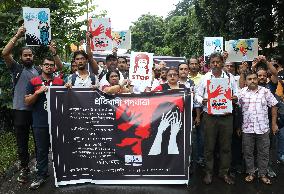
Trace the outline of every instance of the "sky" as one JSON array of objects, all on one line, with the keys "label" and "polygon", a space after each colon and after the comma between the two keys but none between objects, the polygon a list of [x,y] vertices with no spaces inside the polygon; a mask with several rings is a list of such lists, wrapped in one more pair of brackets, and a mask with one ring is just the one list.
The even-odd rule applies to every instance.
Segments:
[{"label": "sky", "polygon": [[175,9],[175,5],[180,1],[178,0],[93,0],[93,4],[98,6],[94,13],[98,15],[102,9],[107,11],[107,17],[111,17],[111,23],[112,29],[117,31],[122,30],[128,30],[132,23],[136,21],[141,15],[149,13],[155,15],[166,17],[170,11]]}]

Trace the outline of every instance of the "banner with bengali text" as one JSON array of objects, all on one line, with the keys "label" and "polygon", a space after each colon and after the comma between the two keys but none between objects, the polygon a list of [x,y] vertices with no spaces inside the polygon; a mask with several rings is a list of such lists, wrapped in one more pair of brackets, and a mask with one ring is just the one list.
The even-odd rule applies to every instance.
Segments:
[{"label": "banner with bengali text", "polygon": [[87,88],[77,88],[67,89],[63,87],[50,87],[48,94],[48,99],[49,121],[51,140],[55,182],[55,186],[82,183],[109,184],[187,184],[189,179],[188,173],[190,154],[190,144],[192,97],[187,91],[169,91],[162,93],[123,94],[112,96],[103,93],[98,90],[91,90]]}]

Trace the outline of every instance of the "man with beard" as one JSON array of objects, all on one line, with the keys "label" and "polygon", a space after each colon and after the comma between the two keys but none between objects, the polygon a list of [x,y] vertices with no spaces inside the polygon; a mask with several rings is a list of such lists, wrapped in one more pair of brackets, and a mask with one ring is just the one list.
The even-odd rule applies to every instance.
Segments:
[{"label": "man with beard", "polygon": [[[30,79],[34,77],[39,75],[38,71],[33,65],[33,60],[34,56],[31,48],[27,47],[23,47],[20,52],[21,54],[20,58],[22,64],[17,63],[12,56],[12,50],[20,37],[24,36],[26,30],[24,26],[21,26],[18,30],[16,34],[8,43],[5,47],[2,52],[3,58],[7,66],[10,70],[12,74],[13,80],[14,91],[13,98],[14,122],[14,126],[17,144],[18,155],[20,162],[20,168],[21,172],[17,180],[21,183],[26,183],[28,180],[28,175],[30,171],[28,167],[29,159],[28,145],[29,135],[29,130],[31,126],[32,120],[32,116],[31,107],[27,106],[24,102],[24,98],[26,86]],[[62,69],[62,64],[56,52],[55,46],[53,43],[49,48],[53,55],[55,60],[58,65],[58,69]]]},{"label": "man with beard", "polygon": [[274,135],[278,131],[277,122],[276,124],[277,116],[277,106],[276,108],[277,101],[269,89],[263,87],[258,84],[258,79],[256,73],[251,73],[251,72],[247,74],[246,80],[247,86],[242,89],[239,94],[239,103],[242,108],[243,121],[242,126],[242,136],[243,150],[246,166],[246,172],[248,173],[244,180],[247,182],[251,182],[255,179],[254,155],[254,151],[255,145],[257,148],[257,154],[258,176],[261,182],[265,184],[271,184],[270,179],[266,177],[269,159],[269,152],[270,142],[269,137],[270,129],[268,117],[268,107],[271,107],[272,117],[272,131]]},{"label": "man with beard", "polygon": [[77,50],[79,51],[75,51],[73,55],[73,59],[76,64],[78,68],[78,70],[74,73],[73,73],[68,81],[65,85],[68,88],[72,88],[72,86],[79,87],[90,87],[95,88],[97,84],[96,81],[97,80],[94,74],[90,73],[86,68],[86,67],[88,60],[88,55],[82,50]]},{"label": "man with beard", "polygon": [[36,174],[37,175],[35,179],[30,186],[30,189],[36,189],[40,186],[45,182],[48,175],[48,157],[50,140],[49,135],[48,114],[47,109],[47,105],[46,92],[49,86],[64,86],[64,81],[58,77],[54,77],[53,74],[55,70],[55,63],[53,59],[47,57],[43,60],[43,64],[41,66],[42,74],[33,78],[28,82],[26,89],[25,103],[32,107],[33,127],[34,137],[37,149],[36,150],[37,171]]},{"label": "man with beard", "polygon": [[204,114],[202,120],[204,127],[204,145],[205,167],[205,175],[203,180],[205,184],[212,184],[212,179],[214,163],[214,152],[217,139],[219,142],[220,164],[219,167],[219,177],[224,180],[225,183],[230,184],[234,184],[234,180],[228,175],[228,171],[230,167],[231,159],[231,143],[233,128],[233,117],[231,113],[222,114],[218,115],[212,114],[208,114],[207,104],[208,98],[207,86],[208,80],[221,78],[225,78],[229,79],[229,87],[232,92],[232,100],[236,100],[236,85],[233,75],[225,73],[222,69],[224,64],[223,57],[220,53],[215,52],[211,54],[209,58],[211,70],[204,75],[200,82],[199,86],[197,90],[196,98],[199,103],[204,105],[203,108]]}]

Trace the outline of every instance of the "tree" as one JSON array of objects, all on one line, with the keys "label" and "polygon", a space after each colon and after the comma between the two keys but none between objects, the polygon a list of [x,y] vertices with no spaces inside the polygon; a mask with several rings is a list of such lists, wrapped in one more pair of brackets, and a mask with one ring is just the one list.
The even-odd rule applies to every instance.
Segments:
[{"label": "tree", "polygon": [[137,21],[132,24],[134,25],[130,27],[132,35],[132,50],[137,51],[142,51],[156,53],[156,48],[160,51],[165,46],[164,39],[165,32],[166,26],[162,17],[160,17],[153,15],[147,14],[140,17],[139,17]]},{"label": "tree", "polygon": [[[86,19],[81,22],[76,21],[79,17],[84,15],[87,11],[91,12],[95,10],[95,6],[86,7],[89,0],[80,1],[64,0],[48,0],[34,1],[24,0],[20,1],[16,0],[2,0],[0,6],[0,53],[7,43],[15,34],[20,25],[23,23],[22,12],[22,7],[28,6],[29,7],[41,7],[50,8],[51,14],[52,39],[56,41],[59,49],[58,53],[67,60],[71,52],[70,49],[70,44],[74,42],[78,42],[84,38],[84,33],[79,29],[86,24]],[[7,107],[11,107],[11,97],[12,91],[11,78],[8,70],[5,65],[0,65],[0,86],[1,90],[0,101],[0,108]],[[47,54],[48,47],[34,47],[37,65],[39,63],[43,56]],[[20,47],[24,46],[24,42],[22,38],[18,43],[13,50],[13,53],[16,59],[19,55]]]}]

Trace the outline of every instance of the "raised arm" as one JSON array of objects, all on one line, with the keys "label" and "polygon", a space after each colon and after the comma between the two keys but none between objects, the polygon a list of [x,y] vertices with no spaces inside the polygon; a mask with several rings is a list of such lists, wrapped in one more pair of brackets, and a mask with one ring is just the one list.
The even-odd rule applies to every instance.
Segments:
[{"label": "raised arm", "polygon": [[50,45],[48,46],[51,53],[52,53],[55,63],[56,66],[58,71],[62,70],[63,66],[63,64],[60,58],[57,53],[56,44],[54,41],[51,41]]},{"label": "raised arm", "polygon": [[14,60],[12,56],[12,49],[13,49],[15,45],[18,40],[19,39],[23,36],[24,36],[26,30],[23,25],[22,25],[18,30],[15,36],[12,37],[3,50],[2,53],[3,58],[8,68],[12,67],[11,66],[14,62]]},{"label": "raised arm", "polygon": [[89,32],[87,32],[86,37],[87,44],[86,46],[86,50],[88,57],[88,61],[92,69],[94,74],[97,75],[98,73],[99,68],[97,63],[96,60],[93,59],[93,54],[91,50],[90,43],[91,45],[91,33]]}]

